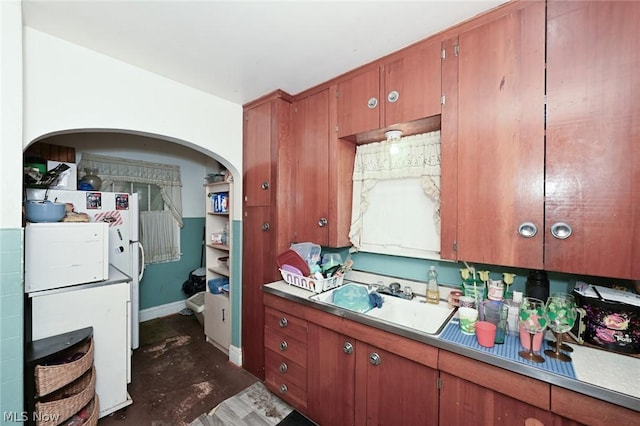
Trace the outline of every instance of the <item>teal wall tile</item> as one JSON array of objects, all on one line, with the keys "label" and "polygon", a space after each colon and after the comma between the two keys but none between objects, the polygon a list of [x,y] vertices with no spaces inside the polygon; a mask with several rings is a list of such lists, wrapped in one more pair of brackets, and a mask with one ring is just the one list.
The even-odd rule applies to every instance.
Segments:
[{"label": "teal wall tile", "polygon": [[[0,385],[0,394],[2,398],[0,405],[2,408],[3,413],[16,413],[21,416],[23,409],[23,381],[21,378],[15,380],[3,381]],[[12,422],[4,423],[4,415],[1,419],[4,424],[16,425],[21,424]]]},{"label": "teal wall tile", "polygon": [[180,232],[180,239],[182,255],[179,261],[147,265],[140,286],[140,306],[141,310],[163,305],[186,299],[186,295],[182,292],[182,285],[188,277],[190,272],[200,267],[203,247],[204,229],[205,223],[203,218],[183,218],[184,226]]},{"label": "teal wall tile", "polygon": [[24,343],[23,328],[24,316],[23,311],[24,289],[22,272],[23,268],[23,229],[0,229],[0,360],[0,406],[3,412],[10,412],[21,413],[23,409],[23,349]]}]

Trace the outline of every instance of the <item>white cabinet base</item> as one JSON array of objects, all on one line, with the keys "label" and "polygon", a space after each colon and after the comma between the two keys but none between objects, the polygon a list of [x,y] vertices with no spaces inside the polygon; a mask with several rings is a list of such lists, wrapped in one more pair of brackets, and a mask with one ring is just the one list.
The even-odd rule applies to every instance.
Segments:
[{"label": "white cabinet base", "polygon": [[34,340],[45,338],[86,327],[92,326],[95,347],[94,364],[96,371],[96,390],[100,403],[100,418],[133,403],[127,391],[131,359],[130,340],[130,282],[117,283],[32,297],[32,336]]},{"label": "white cabinet base", "polygon": [[229,300],[227,296],[220,294],[212,294],[206,291],[205,296],[204,323],[204,328],[206,340],[211,343],[224,353],[229,355],[229,349],[231,341],[231,316]]}]

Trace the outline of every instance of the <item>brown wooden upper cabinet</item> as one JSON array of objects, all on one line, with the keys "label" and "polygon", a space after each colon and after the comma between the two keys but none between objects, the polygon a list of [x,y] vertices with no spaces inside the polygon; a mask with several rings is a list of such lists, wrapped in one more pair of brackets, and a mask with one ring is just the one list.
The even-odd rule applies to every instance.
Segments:
[{"label": "brown wooden upper cabinet", "polygon": [[339,139],[361,133],[440,114],[441,74],[440,43],[430,40],[413,45],[400,53],[389,57],[389,61],[376,68],[366,70],[338,84],[337,125]]},{"label": "brown wooden upper cabinet", "polygon": [[[457,223],[455,240],[457,259],[481,263],[530,268],[543,268],[544,150],[545,2],[523,2],[497,18],[458,35],[458,56],[448,53],[442,67],[457,74],[457,79],[447,78],[443,90],[446,100],[442,118],[442,147],[457,146],[457,150],[442,149],[443,170],[447,165],[457,167]],[[527,239],[517,233],[520,226],[529,227],[528,223],[540,230]],[[447,224],[451,217],[445,216],[443,211],[443,227],[449,228]]]},{"label": "brown wooden upper cabinet", "polygon": [[272,103],[268,102],[244,111],[244,132],[243,161],[244,173],[243,178],[244,184],[243,193],[245,206],[269,206],[271,197],[272,174],[271,163],[271,149],[272,141],[270,136],[272,131]]},{"label": "brown wooden upper cabinet", "polygon": [[545,209],[545,268],[570,273],[634,279],[640,278],[640,145],[640,71],[640,33],[637,26],[640,21],[640,2],[613,1],[601,2],[572,2],[550,1],[548,5],[547,42],[547,111]]},{"label": "brown wooden upper cabinet", "polygon": [[310,241],[323,246],[340,247],[350,245],[348,237],[351,215],[352,177],[356,146],[353,143],[336,138],[335,131],[331,131],[334,127],[336,106],[335,85],[322,91],[295,101],[293,109],[293,130],[296,153],[296,163],[292,166],[297,168],[295,185],[296,203],[292,207],[295,219],[293,226],[295,238],[297,242]]}]

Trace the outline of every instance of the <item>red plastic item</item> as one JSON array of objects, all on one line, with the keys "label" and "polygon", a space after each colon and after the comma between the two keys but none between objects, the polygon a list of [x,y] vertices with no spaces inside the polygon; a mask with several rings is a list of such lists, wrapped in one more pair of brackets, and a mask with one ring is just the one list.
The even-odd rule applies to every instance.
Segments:
[{"label": "red plastic item", "polygon": [[290,249],[280,254],[276,259],[276,263],[280,269],[285,265],[289,265],[294,267],[301,271],[302,275],[306,277],[310,275],[310,270],[308,265],[302,257],[296,252]]}]

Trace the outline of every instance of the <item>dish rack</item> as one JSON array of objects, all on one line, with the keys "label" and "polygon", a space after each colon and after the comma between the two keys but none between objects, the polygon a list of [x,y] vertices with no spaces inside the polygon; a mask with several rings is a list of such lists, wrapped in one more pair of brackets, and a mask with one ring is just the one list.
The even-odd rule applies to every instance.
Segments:
[{"label": "dish rack", "polygon": [[280,269],[283,280],[289,284],[295,286],[317,293],[321,293],[328,290],[339,287],[343,284],[344,277],[343,275],[326,278],[321,280],[302,276],[291,272]]}]

